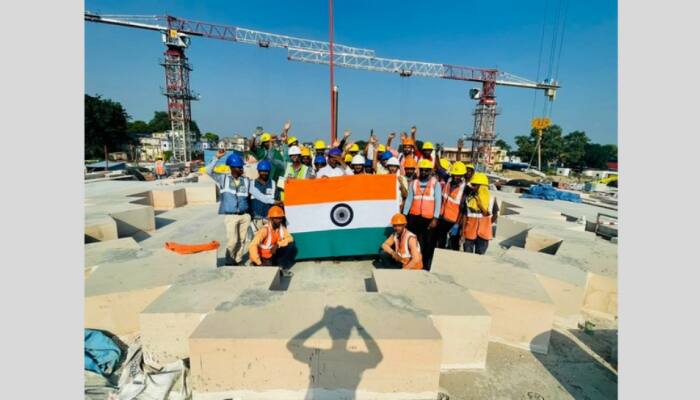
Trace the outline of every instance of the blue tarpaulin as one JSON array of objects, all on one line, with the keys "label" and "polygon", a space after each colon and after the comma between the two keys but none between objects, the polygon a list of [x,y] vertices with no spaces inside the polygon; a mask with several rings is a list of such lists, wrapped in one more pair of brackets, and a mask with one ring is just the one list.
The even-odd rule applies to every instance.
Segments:
[{"label": "blue tarpaulin", "polygon": [[521,195],[521,198],[530,198],[546,200],[551,200],[549,201],[558,200],[569,201],[577,203],[582,203],[579,194],[558,190],[550,185],[540,184],[531,186],[527,193]]},{"label": "blue tarpaulin", "polygon": [[84,354],[85,370],[92,371],[105,376],[111,375],[116,369],[122,353],[121,350],[112,339],[100,331],[91,329],[84,329]]}]

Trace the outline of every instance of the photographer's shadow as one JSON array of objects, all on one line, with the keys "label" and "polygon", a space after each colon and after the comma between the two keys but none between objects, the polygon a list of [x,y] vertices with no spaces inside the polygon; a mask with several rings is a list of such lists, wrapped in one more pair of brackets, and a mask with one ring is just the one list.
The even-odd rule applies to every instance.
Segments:
[{"label": "photographer's shadow", "polygon": [[[321,320],[298,333],[287,343],[287,347],[297,361],[307,364],[309,368],[309,387],[305,399],[309,400],[324,398],[331,398],[353,400],[364,371],[375,367],[382,361],[383,356],[375,341],[364,328],[360,325],[354,310],[339,306],[331,308],[326,308]],[[317,332],[323,328],[327,328],[332,341],[332,347],[327,349],[305,346],[306,341]],[[367,351],[357,351],[354,345],[348,346],[352,328],[356,328],[358,334],[364,342]]]}]

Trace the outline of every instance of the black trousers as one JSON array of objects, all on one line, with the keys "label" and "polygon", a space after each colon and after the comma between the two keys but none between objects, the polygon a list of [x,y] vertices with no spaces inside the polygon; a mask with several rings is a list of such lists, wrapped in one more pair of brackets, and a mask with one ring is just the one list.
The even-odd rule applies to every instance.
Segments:
[{"label": "black trousers", "polygon": [[382,250],[380,250],[379,257],[379,261],[380,265],[384,268],[395,269],[402,269],[403,265],[392,258],[389,254]]},{"label": "black trousers", "polygon": [[290,268],[294,265],[297,252],[297,248],[293,242],[283,247],[279,247],[271,259],[265,259],[261,258],[262,265],[269,266],[278,266],[285,270]]},{"label": "black trousers", "polygon": [[433,229],[428,228],[432,220],[421,216],[411,215],[407,215],[407,228],[417,236],[418,242],[421,248],[421,253],[423,261],[423,269],[430,270],[430,268],[436,244],[436,235],[435,235],[437,227]]},{"label": "black trousers", "polygon": [[453,236],[448,237],[448,233],[455,223],[440,219],[435,233],[436,239],[436,248],[449,249],[458,251],[459,249],[460,234]]},{"label": "black trousers", "polygon": [[464,251],[468,253],[475,253],[481,255],[485,254],[488,247],[489,241],[481,238],[477,236],[475,240],[470,240],[465,238],[463,246]]}]

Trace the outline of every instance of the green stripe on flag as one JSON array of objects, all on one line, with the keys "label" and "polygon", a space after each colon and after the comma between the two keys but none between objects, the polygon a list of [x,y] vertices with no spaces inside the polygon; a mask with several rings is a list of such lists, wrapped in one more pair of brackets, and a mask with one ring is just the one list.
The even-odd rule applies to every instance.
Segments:
[{"label": "green stripe on flag", "polygon": [[381,245],[386,239],[392,230],[391,227],[379,227],[373,228],[343,229],[311,232],[293,233],[293,238],[298,250],[297,259],[306,259],[347,256],[368,255],[376,255],[380,249]]}]

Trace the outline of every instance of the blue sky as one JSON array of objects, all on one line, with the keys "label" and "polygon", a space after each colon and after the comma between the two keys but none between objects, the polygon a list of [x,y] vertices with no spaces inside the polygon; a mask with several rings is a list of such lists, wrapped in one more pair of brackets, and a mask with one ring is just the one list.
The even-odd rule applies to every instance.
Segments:
[{"label": "blue sky", "polygon": [[[560,0],[416,2],[397,1],[335,0],[335,36],[338,43],[373,49],[383,57],[498,69],[531,79],[536,79],[545,6],[547,2],[549,17],[542,65],[548,62],[554,12]],[[329,136],[328,66],[287,61],[284,49],[262,49],[255,46],[195,37],[187,53],[192,67],[191,88],[201,94],[201,101],[193,102],[192,113],[202,132],[212,131],[224,137],[237,133],[249,135],[258,125],[277,133],[286,119],[292,119],[293,133],[305,141]],[[472,83],[430,78],[402,78],[393,74],[336,68],[336,82],[340,88],[339,132],[351,128],[354,140],[366,139],[371,128],[383,139],[389,131],[408,130],[414,123],[419,129],[419,138],[451,145],[465,132],[472,132],[474,102],[467,97]],[[608,0],[570,1],[558,78],[562,86],[553,105],[552,119],[566,132],[583,129],[595,143],[617,143],[617,2]],[[121,102],[134,119],[149,120],[155,110],[166,110],[166,100],[160,93],[165,76],[159,62],[165,46],[156,32],[85,22],[85,91]],[[328,39],[328,4],[327,0],[246,2],[228,1],[85,1],[86,10],[108,14],[164,14],[320,40]],[[499,137],[513,144],[513,137],[528,133],[536,95],[536,114],[541,113],[544,95],[529,89],[498,87],[497,100],[502,111],[495,124]]]}]

